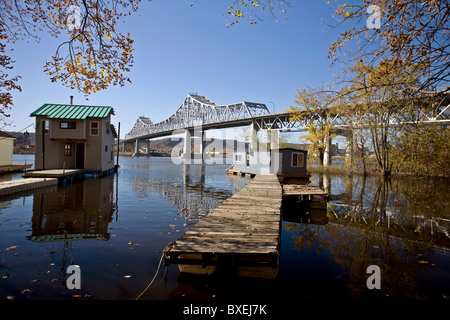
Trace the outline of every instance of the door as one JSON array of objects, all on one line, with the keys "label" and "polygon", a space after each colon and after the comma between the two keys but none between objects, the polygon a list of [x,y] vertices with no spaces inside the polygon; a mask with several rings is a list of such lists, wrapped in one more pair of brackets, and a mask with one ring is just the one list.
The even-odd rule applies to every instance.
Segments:
[{"label": "door", "polygon": [[85,159],[85,144],[83,143],[77,143],[76,146],[76,168],[79,169],[84,169]]}]

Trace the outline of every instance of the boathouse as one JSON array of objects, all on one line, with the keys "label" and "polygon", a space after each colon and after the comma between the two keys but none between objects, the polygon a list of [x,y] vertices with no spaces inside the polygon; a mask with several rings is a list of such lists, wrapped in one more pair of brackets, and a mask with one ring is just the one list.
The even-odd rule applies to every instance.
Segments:
[{"label": "boathouse", "polygon": [[60,169],[81,169],[87,172],[103,173],[114,169],[114,140],[117,136],[115,129],[111,122],[111,115],[115,114],[111,106],[96,106],[65,104],[45,104],[30,114],[36,118],[36,137],[35,170]]},{"label": "boathouse", "polygon": [[303,178],[310,177],[306,169],[306,163],[307,151],[293,148],[280,148],[278,149],[272,149],[268,151],[264,151],[252,152],[249,150],[234,153],[233,158],[233,166],[228,170],[234,173],[238,173],[254,175],[259,174],[275,174],[280,177],[294,177]]}]

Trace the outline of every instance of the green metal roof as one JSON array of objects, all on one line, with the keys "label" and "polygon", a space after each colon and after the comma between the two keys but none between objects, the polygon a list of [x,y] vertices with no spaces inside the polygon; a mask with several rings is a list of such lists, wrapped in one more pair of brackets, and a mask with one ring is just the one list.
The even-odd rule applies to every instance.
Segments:
[{"label": "green metal roof", "polygon": [[102,118],[107,117],[110,113],[114,114],[113,108],[109,106],[98,106],[76,105],[49,104],[48,104],[45,104],[30,114],[30,116],[42,116],[47,117],[51,119],[66,119],[83,120],[87,118]]}]

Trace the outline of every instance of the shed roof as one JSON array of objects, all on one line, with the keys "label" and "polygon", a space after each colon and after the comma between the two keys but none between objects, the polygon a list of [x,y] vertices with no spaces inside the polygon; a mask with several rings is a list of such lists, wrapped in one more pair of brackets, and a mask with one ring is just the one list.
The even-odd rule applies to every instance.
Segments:
[{"label": "shed roof", "polygon": [[8,133],[0,130],[0,137],[3,138],[10,138],[15,139],[15,137]]},{"label": "shed roof", "polygon": [[307,153],[309,151],[300,149],[289,147],[285,147],[287,148],[280,148],[277,150],[287,150],[298,151]]},{"label": "shed roof", "polygon": [[30,114],[30,116],[42,116],[47,117],[51,119],[64,119],[83,120],[87,118],[105,118],[110,114],[114,114],[113,108],[109,106],[97,106],[77,105],[55,104],[45,104]]}]

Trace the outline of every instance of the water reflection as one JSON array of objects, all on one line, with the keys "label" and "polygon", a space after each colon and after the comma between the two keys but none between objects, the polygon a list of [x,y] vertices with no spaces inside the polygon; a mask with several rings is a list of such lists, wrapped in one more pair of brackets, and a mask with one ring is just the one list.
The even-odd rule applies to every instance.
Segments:
[{"label": "water reflection", "polygon": [[[169,242],[177,240],[198,219],[248,183],[251,179],[226,174],[227,165],[204,166],[200,165],[176,166],[167,158],[120,158],[121,167],[118,174],[57,187],[1,198],[0,207],[0,300],[12,295],[17,299],[71,299],[74,294],[87,299],[129,299],[137,296],[155,275],[162,250]],[[283,224],[278,278],[272,281],[239,278],[229,274],[219,274],[209,278],[190,277],[179,273],[177,266],[168,266],[158,277],[143,299],[181,299],[236,298],[261,297],[265,299],[274,299],[314,297],[314,291],[319,299],[340,297],[373,298],[430,298],[443,299],[450,296],[450,257],[448,181],[405,178],[386,181],[373,177],[316,174],[312,176],[312,184],[319,185],[330,193],[328,208],[295,207],[283,212]],[[83,270],[82,291],[73,292],[67,289],[64,280],[67,276],[65,267],[70,264],[79,264]],[[368,290],[366,268],[373,263],[381,268],[381,290]]]},{"label": "water reflection", "polygon": [[[210,185],[206,181],[208,174],[206,165],[197,165],[185,164],[177,168],[180,172],[180,176],[176,177],[169,175],[153,177],[150,171],[134,175],[132,179],[127,180],[131,187],[135,192],[137,196],[147,197],[150,193],[157,193],[169,200],[169,205],[174,206],[185,221],[194,222],[210,212],[230,196],[238,191],[252,180],[249,178],[242,178],[230,175],[226,175],[230,183],[232,192],[230,194],[229,187],[221,189],[217,180]],[[226,173],[223,170],[221,180]]]},{"label": "water reflection", "polygon": [[72,184],[45,192],[37,192],[33,196],[32,234],[27,239],[36,242],[63,241],[72,240],[92,239],[107,241],[110,237],[108,230],[109,223],[112,221],[116,205],[114,201],[114,183],[113,176],[108,176],[101,179],[87,180],[82,183]]},{"label": "water reflection", "polygon": [[[395,298],[428,298],[436,294],[438,298],[448,297],[448,289],[444,285],[449,283],[446,257],[450,254],[450,226],[449,201],[443,197],[445,185],[442,181],[401,179],[387,181],[379,178],[367,178],[356,176],[337,176],[319,175],[314,177],[315,181],[331,194],[327,212],[328,220],[324,225],[286,222],[285,229],[293,233],[292,239],[296,250],[309,250],[313,248],[319,252],[326,250],[330,252],[333,258],[347,274],[347,285],[354,297],[362,298],[374,295]],[[369,291],[364,283],[367,279],[366,268],[373,264],[378,265],[382,271],[383,286],[381,291]],[[446,274],[442,283],[420,282],[422,276],[430,271]],[[435,289],[443,284],[444,288]],[[428,287],[426,293],[423,287]]]}]

